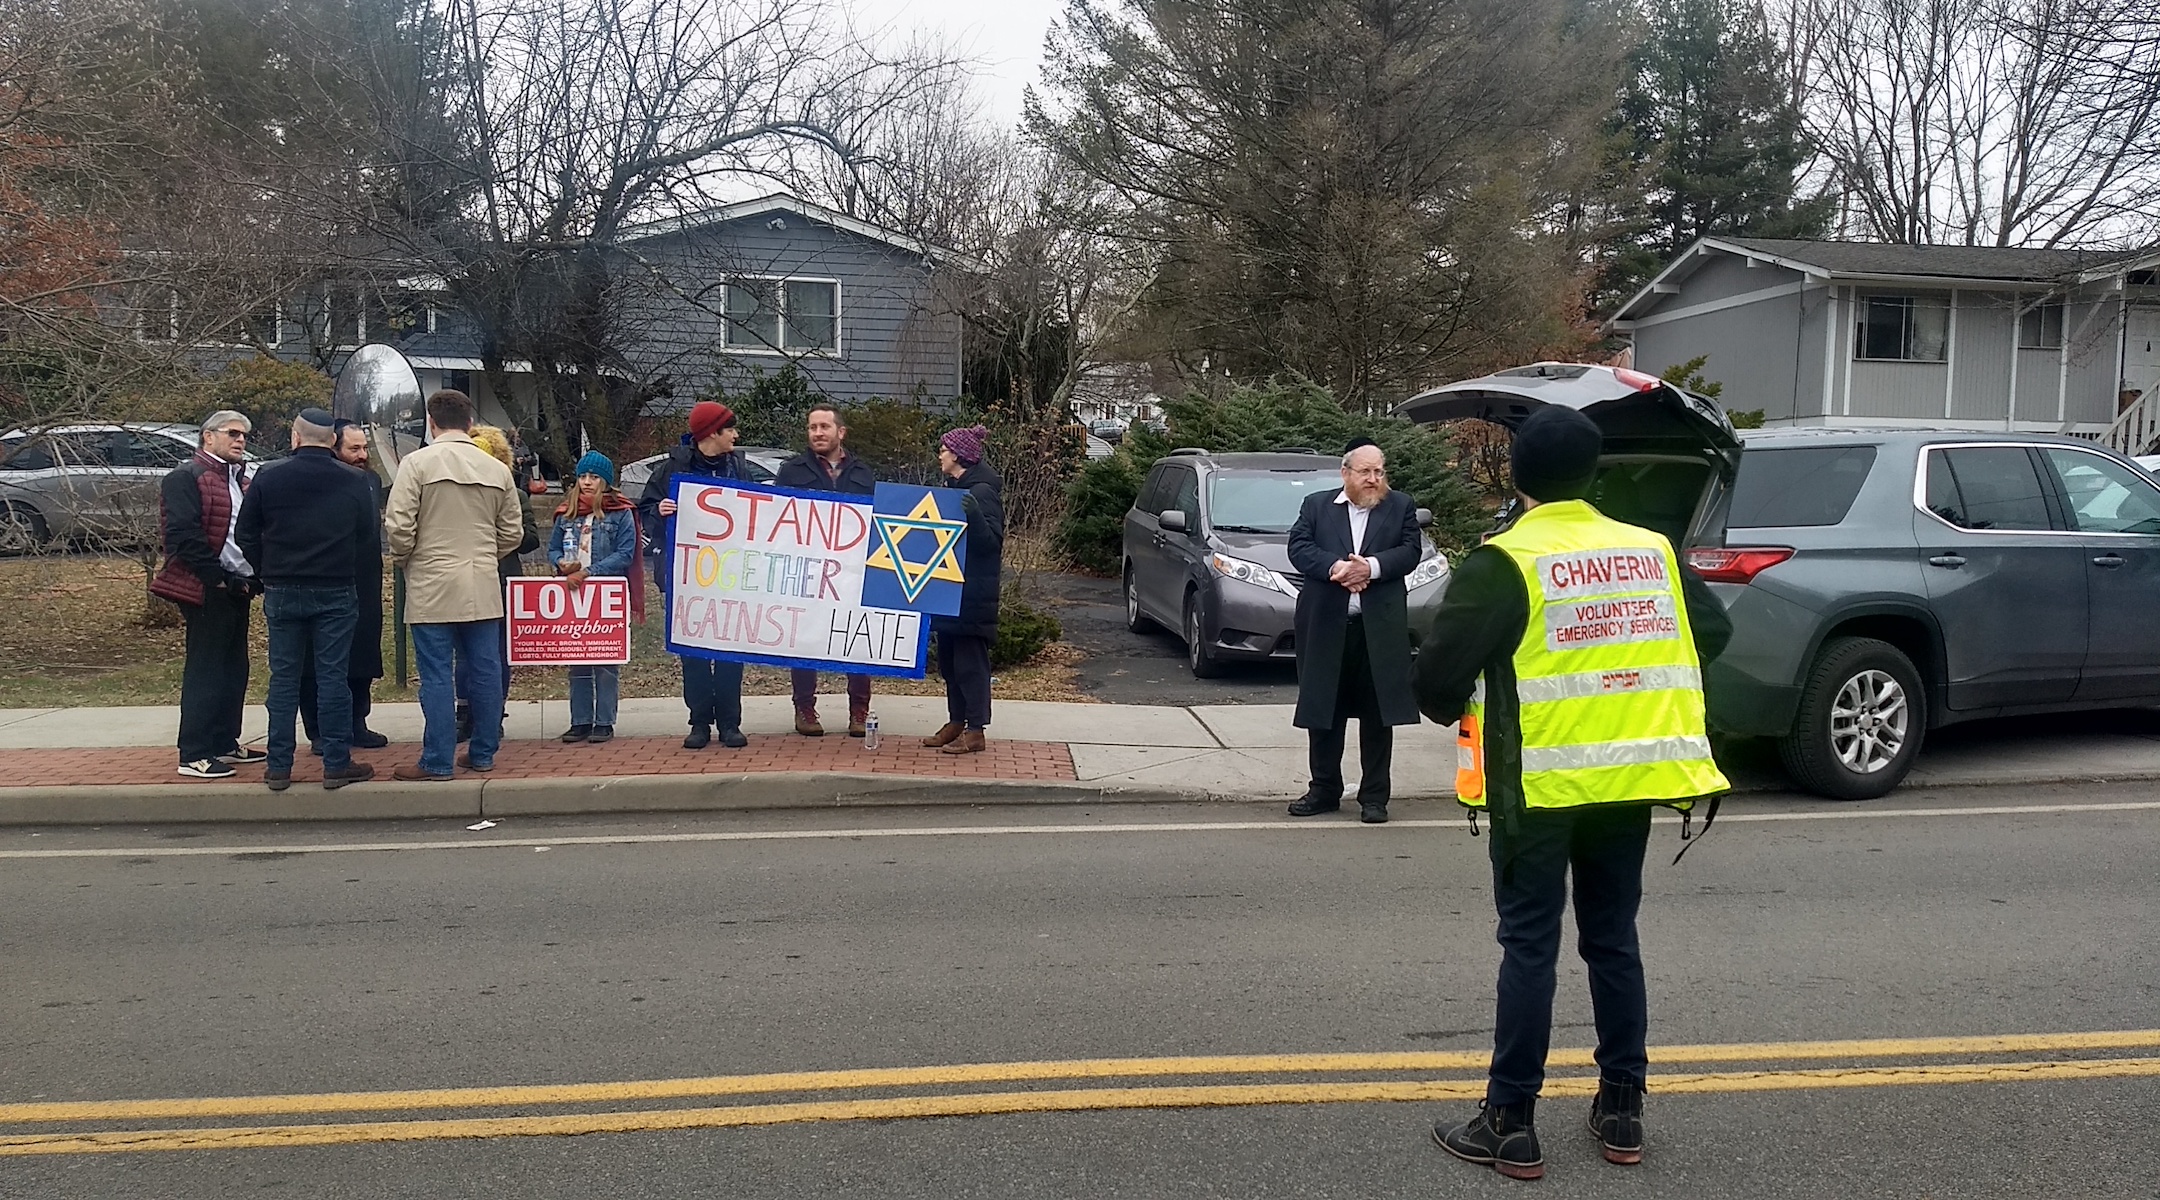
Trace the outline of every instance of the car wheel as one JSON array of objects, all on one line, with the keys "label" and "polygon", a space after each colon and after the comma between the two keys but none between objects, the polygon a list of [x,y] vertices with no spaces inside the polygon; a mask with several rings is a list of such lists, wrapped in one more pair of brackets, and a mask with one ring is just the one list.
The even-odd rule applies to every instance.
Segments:
[{"label": "car wheel", "polygon": [[1145,633],[1155,628],[1157,624],[1142,613],[1134,568],[1129,562],[1124,569],[1123,584],[1127,630],[1134,633]]},{"label": "car wheel", "polygon": [[28,505],[17,502],[0,503],[0,555],[14,556],[35,553],[45,548],[49,540],[49,530],[40,514]]},{"label": "car wheel", "polygon": [[1927,698],[1918,672],[1904,653],[1887,642],[1866,638],[1838,638],[1823,646],[1803,687],[1794,729],[1779,742],[1780,758],[1795,782],[1806,791],[1834,799],[1859,800],[1883,796],[1902,781],[1920,750],[1926,730]]},{"label": "car wheel", "polygon": [[1203,679],[1216,678],[1224,674],[1224,666],[1214,657],[1204,634],[1204,622],[1198,594],[1193,592],[1187,596],[1184,613],[1184,624],[1188,664],[1194,677]]}]

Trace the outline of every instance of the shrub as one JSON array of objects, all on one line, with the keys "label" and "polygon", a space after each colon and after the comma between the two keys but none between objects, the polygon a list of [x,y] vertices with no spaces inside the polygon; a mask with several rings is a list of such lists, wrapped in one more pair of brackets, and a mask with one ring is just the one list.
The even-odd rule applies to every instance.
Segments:
[{"label": "shrub", "polygon": [[1122,450],[1107,458],[1089,461],[1067,487],[1065,512],[1052,534],[1053,548],[1080,568],[1101,575],[1116,575],[1120,569],[1124,518],[1136,498],[1145,472]]},{"label": "shrub", "polygon": [[915,404],[877,398],[859,406],[849,407],[842,412],[847,425],[847,447],[871,465],[880,480],[934,487],[942,482],[937,469],[937,439],[941,431],[938,417]]},{"label": "shrub", "polygon": [[720,379],[696,396],[696,400],[718,400],[734,410],[738,419],[740,446],[767,446],[799,450],[804,447],[806,418],[810,406],[822,398],[809,381],[793,363],[789,363],[770,375],[761,368],[753,368],[748,386],[730,390]]},{"label": "shrub", "polygon": [[1006,583],[1001,594],[997,637],[991,649],[991,663],[994,669],[1015,666],[1030,661],[1050,643],[1062,639],[1062,627],[1057,619],[1025,598],[1014,583]]}]

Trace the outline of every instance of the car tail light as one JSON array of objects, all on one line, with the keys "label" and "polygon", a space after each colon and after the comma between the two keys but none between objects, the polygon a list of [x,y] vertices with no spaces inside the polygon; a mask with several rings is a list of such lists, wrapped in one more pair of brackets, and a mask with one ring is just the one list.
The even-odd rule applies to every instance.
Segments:
[{"label": "car tail light", "polygon": [[1719,583],[1748,584],[1761,572],[1791,558],[1796,550],[1788,547],[1746,547],[1742,548],[1701,548],[1689,550],[1686,555],[1688,564],[1707,581]]}]

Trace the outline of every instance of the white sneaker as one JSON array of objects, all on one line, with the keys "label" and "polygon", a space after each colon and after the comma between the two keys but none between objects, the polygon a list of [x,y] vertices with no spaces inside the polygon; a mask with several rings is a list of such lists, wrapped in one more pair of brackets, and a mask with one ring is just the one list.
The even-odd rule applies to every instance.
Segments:
[{"label": "white sneaker", "polygon": [[178,769],[178,774],[185,777],[204,779],[214,779],[230,777],[235,774],[233,767],[220,759],[212,758],[191,761],[181,764]]},{"label": "white sneaker", "polygon": [[268,756],[264,750],[242,745],[235,750],[218,756],[227,763],[242,765],[256,764],[266,761]]}]

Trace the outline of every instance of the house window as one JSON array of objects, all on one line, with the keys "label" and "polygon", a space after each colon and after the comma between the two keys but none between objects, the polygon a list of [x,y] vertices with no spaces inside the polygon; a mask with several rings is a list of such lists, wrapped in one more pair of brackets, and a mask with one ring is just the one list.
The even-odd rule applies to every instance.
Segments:
[{"label": "house window", "polygon": [[266,347],[277,347],[281,339],[280,306],[274,302],[245,316],[243,327],[245,336]]},{"label": "house window", "polygon": [[2024,312],[2020,320],[2019,347],[2024,349],[2056,350],[2062,348],[2065,308],[2061,302],[2040,304]]},{"label": "house window", "polygon": [[1938,299],[1907,296],[1873,296],[1865,298],[1865,307],[1858,331],[1859,358],[1879,360],[1937,362],[1945,361],[1949,311],[1945,303]]},{"label": "house window", "polygon": [[350,286],[330,286],[325,291],[325,311],[327,315],[326,342],[332,346],[358,345],[364,341],[358,291]]},{"label": "house window", "polygon": [[794,352],[835,352],[839,346],[840,318],[839,284],[828,280],[741,279],[726,284],[724,339],[729,348]]},{"label": "house window", "polygon": [[177,290],[162,288],[153,288],[145,292],[137,307],[136,318],[137,336],[145,341],[161,342],[178,340],[179,335],[179,302]]}]

